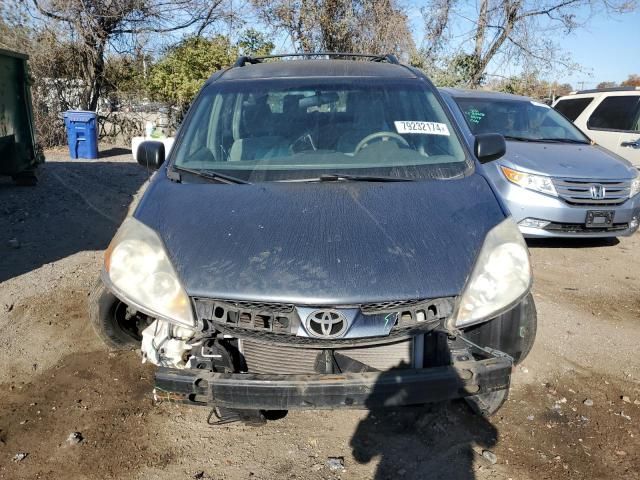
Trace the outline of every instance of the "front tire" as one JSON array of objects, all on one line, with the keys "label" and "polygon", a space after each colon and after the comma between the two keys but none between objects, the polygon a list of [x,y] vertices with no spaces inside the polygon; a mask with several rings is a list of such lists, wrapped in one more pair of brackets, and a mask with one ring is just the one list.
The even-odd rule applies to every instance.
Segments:
[{"label": "front tire", "polygon": [[474,413],[483,417],[488,417],[493,415],[501,408],[508,398],[509,388],[506,389],[468,397],[465,397],[465,400]]},{"label": "front tire", "polygon": [[127,306],[122,302],[106,288],[100,279],[99,279],[94,286],[89,298],[89,317],[94,330],[100,339],[112,350],[129,350],[139,346],[141,340],[135,320],[128,320],[125,318]]}]

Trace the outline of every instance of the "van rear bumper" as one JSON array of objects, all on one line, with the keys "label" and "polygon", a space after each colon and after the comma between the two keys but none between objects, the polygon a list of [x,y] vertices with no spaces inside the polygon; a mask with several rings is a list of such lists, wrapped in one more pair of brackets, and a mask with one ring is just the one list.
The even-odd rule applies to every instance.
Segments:
[{"label": "van rear bumper", "polygon": [[511,358],[493,358],[477,361],[457,362],[452,366],[359,373],[301,375],[272,375],[212,373],[201,370],[158,368],[155,380],[156,385],[155,394],[158,399],[174,400],[188,403],[237,409],[266,410],[358,408],[390,407],[435,402],[509,389],[512,364]]}]

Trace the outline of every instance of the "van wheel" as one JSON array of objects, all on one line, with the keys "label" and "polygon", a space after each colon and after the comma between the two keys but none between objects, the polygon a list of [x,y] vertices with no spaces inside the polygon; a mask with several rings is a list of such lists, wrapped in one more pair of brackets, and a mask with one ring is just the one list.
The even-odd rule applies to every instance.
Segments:
[{"label": "van wheel", "polygon": [[100,279],[98,280],[91,293],[89,299],[89,316],[94,330],[98,336],[110,349],[117,350],[126,350],[138,347],[141,341],[141,337],[139,329],[139,322],[133,318],[127,319],[127,305],[122,302],[105,287]]},{"label": "van wheel", "polygon": [[474,413],[484,417],[488,417],[493,415],[501,408],[508,398],[508,388],[502,390],[466,397],[465,400]]},{"label": "van wheel", "polygon": [[519,336],[522,340],[520,353],[515,355],[515,364],[518,365],[528,356],[534,344],[537,333],[537,311],[533,297],[530,293],[521,304],[523,311],[521,316],[520,327],[518,331]]}]

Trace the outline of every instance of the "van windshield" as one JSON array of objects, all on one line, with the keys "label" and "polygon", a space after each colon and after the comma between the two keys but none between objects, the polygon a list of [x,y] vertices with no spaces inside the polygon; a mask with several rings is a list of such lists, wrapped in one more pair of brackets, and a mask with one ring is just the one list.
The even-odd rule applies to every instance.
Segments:
[{"label": "van windshield", "polygon": [[569,121],[549,106],[534,101],[460,97],[455,97],[455,101],[464,115],[470,129],[474,135],[485,133],[499,133],[509,140],[573,143],[589,143],[589,139],[584,135]]},{"label": "van windshield", "polygon": [[212,171],[251,182],[299,180],[326,175],[375,175],[407,179],[428,178],[449,178],[465,174],[472,166],[456,134],[435,95],[421,80],[394,82],[360,78],[348,79],[289,79],[275,80],[252,80],[213,83],[200,94],[187,119],[174,148],[173,165],[178,168]]}]

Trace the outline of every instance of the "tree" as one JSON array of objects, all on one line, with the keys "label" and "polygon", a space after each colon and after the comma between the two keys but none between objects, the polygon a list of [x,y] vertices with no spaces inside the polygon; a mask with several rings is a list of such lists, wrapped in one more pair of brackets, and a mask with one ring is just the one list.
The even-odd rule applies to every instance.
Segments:
[{"label": "tree", "polygon": [[616,86],[616,82],[607,81],[603,81],[603,82],[598,83],[596,87],[597,89],[612,88]]},{"label": "tree", "polygon": [[168,102],[185,110],[207,79],[215,72],[232,65],[240,54],[256,56],[261,56],[270,54],[274,47],[261,33],[250,29],[239,35],[239,41],[234,45],[227,36],[219,35],[208,38],[199,36],[186,38],[177,44],[168,48],[161,59],[152,67],[149,79],[149,86],[151,94],[158,99]]},{"label": "tree", "polygon": [[107,104],[110,109],[118,105],[126,104],[132,101],[136,101],[149,95],[148,78],[148,71],[153,62],[150,54],[140,51],[133,54],[108,54],[105,60],[104,83],[100,95],[102,105]]},{"label": "tree", "polygon": [[146,87],[145,71],[148,65],[152,65],[152,60],[151,55],[140,53],[138,54],[130,54],[108,55],[105,60],[104,84],[102,94],[119,93],[137,94],[145,91]]},{"label": "tree", "polygon": [[105,61],[109,47],[117,50],[127,44],[127,39],[145,32],[162,33],[173,32],[189,28],[194,29],[200,34],[209,26],[220,18],[224,13],[222,0],[108,0],[30,0],[31,9],[41,30],[53,26],[63,25],[68,33],[68,37],[77,47],[77,63],[80,68],[80,77],[82,81],[82,107],[89,110],[95,110],[98,104],[98,100],[105,84]]},{"label": "tree", "polygon": [[415,49],[406,13],[393,0],[251,0],[261,19],[274,30],[287,32],[295,49],[302,52],[339,52],[372,53],[376,54],[391,53],[408,56]]},{"label": "tree", "polygon": [[[635,9],[635,2],[626,0],[479,0],[474,7],[471,3],[457,0],[430,0],[427,6],[422,10],[425,21],[425,39],[427,46],[421,50],[426,57],[425,63],[447,69],[447,61],[464,59],[466,82],[471,87],[478,87],[486,76],[489,65],[505,63],[512,65],[520,65],[525,72],[554,69],[559,66],[569,69],[575,67],[569,56],[553,43],[553,36],[560,32],[567,35],[584,26],[593,15],[603,13],[624,13]],[[444,53],[446,59],[443,66],[440,59]]]},{"label": "tree", "polygon": [[636,74],[630,74],[626,80],[622,82],[621,81],[621,86],[630,86],[639,87],[640,85],[640,75]]},{"label": "tree", "polygon": [[565,96],[571,93],[574,89],[572,85],[568,83],[560,84],[555,84],[554,82],[554,91],[555,97]]},{"label": "tree", "polygon": [[240,35],[240,38],[238,42],[238,46],[242,54],[250,56],[263,56],[268,55],[274,50],[275,46],[272,42],[267,40],[264,34],[254,29],[248,29]]},{"label": "tree", "polygon": [[60,112],[72,108],[78,108],[79,89],[77,80],[81,74],[81,67],[78,62],[80,48],[77,42],[65,39],[64,34],[56,25],[38,32],[29,25],[24,11],[17,9],[5,9],[5,5],[0,5],[0,47],[29,54],[28,64],[30,75],[34,120],[38,143],[45,148],[61,144],[67,140],[63,122],[59,117]]},{"label": "tree", "polygon": [[570,84],[560,84],[557,82],[552,82],[539,78],[538,73],[533,72],[518,76],[514,76],[497,80],[494,78],[488,81],[486,87],[492,90],[531,97],[540,100],[549,102],[560,96],[568,95],[573,89]]}]

